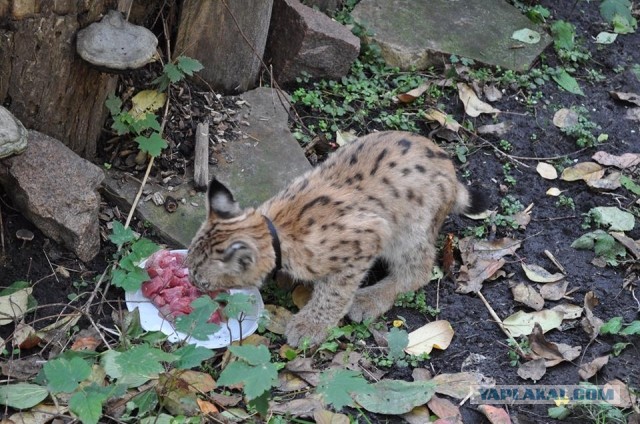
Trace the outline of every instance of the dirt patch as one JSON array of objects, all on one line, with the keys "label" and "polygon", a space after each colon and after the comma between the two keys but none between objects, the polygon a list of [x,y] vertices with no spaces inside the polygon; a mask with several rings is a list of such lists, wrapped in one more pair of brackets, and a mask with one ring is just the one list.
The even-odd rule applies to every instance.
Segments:
[{"label": "dirt patch", "polygon": [[[533,203],[532,220],[523,231],[498,227],[490,237],[512,237],[523,241],[522,246],[503,268],[512,281],[527,281],[520,263],[535,263],[551,270],[555,267],[542,252],[549,250],[565,268],[572,293],[563,301],[547,302],[549,306],[564,302],[582,305],[585,293],[593,291],[600,301],[594,313],[605,321],[620,315],[626,323],[638,319],[639,305],[633,291],[638,285],[638,264],[628,258],[616,267],[597,267],[592,264],[594,252],[571,249],[571,243],[589,230],[582,227],[587,212],[594,206],[616,206],[634,211],[638,220],[637,199],[622,190],[606,193],[589,190],[584,183],[543,180],[535,170],[539,158],[568,165],[589,160],[598,149],[614,154],[640,151],[638,122],[623,118],[630,105],[611,98],[609,91],[640,93],[640,78],[631,67],[640,64],[640,33],[621,36],[613,45],[599,46],[591,41],[604,28],[596,2],[553,2],[549,0],[539,2],[552,12],[552,20],[563,19],[576,25],[578,38],[593,57],[577,73],[585,97],[568,94],[551,81],[536,90],[541,96],[535,99],[515,87],[505,87],[503,98],[491,105],[504,112],[497,120],[512,123],[512,129],[501,137],[485,136],[486,140],[497,147],[504,138],[512,147],[502,154],[479,138],[470,139],[467,162],[460,166],[461,175],[484,193],[492,207],[498,208],[505,196],[511,196],[525,206]],[[103,249],[95,260],[85,264],[44,236],[15,210],[4,193],[0,191],[4,244],[0,259],[0,287],[18,280],[31,281],[40,307],[24,320],[37,327],[47,324],[64,312],[70,296],[87,296],[113,256],[114,248],[106,239],[108,220],[122,216],[114,205],[104,205]],[[457,333],[446,351],[434,351],[430,359],[418,363],[435,374],[476,371],[495,379],[497,384],[527,384],[517,374],[517,367],[512,366],[506,339],[478,296],[458,294],[451,279],[446,278],[439,284],[431,284],[424,289],[427,304],[439,308],[438,319],[448,320]],[[599,385],[616,378],[638,390],[640,386],[640,341],[637,337],[601,336],[593,343],[577,321],[557,331],[548,332],[547,340],[583,347],[579,358],[549,369],[538,384],[579,384],[579,365],[611,352],[615,343],[625,341],[630,343],[619,356],[611,356],[609,362],[591,381]],[[183,177],[193,154],[192,138],[197,118],[214,106],[233,111],[233,102],[227,103],[186,84],[175,95],[171,124],[167,133],[171,145],[159,162],[156,179]],[[601,127],[597,132],[608,134],[608,140],[596,147],[583,149],[553,124],[553,115],[560,107],[584,106],[590,120]],[[485,284],[482,292],[498,315],[504,318],[525,307],[514,302],[505,277]],[[124,169],[136,171],[134,144],[117,145],[105,139],[104,160]],[[514,421],[536,423],[553,422],[547,415],[548,405],[515,405],[508,408]],[[104,301],[92,309],[96,322],[111,325],[111,312],[124,309],[121,292],[111,287]],[[435,318],[411,308],[396,307],[386,314],[388,322],[403,316],[410,331]],[[464,108],[454,91],[441,100],[444,109],[460,122],[465,121]],[[476,223],[465,218],[452,217],[442,232],[462,237]],[[217,129],[220,138],[234,138],[238,119],[231,113],[219,121]],[[461,407],[464,423],[487,422],[474,405],[466,403]],[[557,204],[558,198],[544,195],[551,186],[558,187],[566,198],[572,199],[575,209]],[[413,367],[391,367],[387,369],[387,377],[410,380]],[[35,232],[35,239],[24,244],[14,236],[21,227]],[[125,86],[143,88],[153,74],[123,82]],[[545,52],[544,63],[552,68],[560,65],[552,48]],[[494,123],[492,116],[483,116],[470,120],[474,128]],[[404,422],[399,417],[371,415],[370,422]],[[12,325],[0,327],[0,337],[9,338],[14,330]],[[144,225],[135,222],[134,230],[153,238]],[[456,144],[439,139],[440,143],[455,155]],[[567,422],[585,422],[594,418],[573,415]],[[639,240],[640,230],[637,226],[626,235]],[[320,145],[316,152],[321,158],[329,145]],[[505,165],[509,168],[507,172],[515,182],[505,183]],[[374,124],[367,128],[355,128],[361,133],[378,127]],[[19,353],[24,356],[37,353],[37,348]],[[630,173],[638,182],[638,167]],[[433,129],[424,124],[423,131],[427,135]],[[278,339],[272,348],[276,350],[283,341]]]}]

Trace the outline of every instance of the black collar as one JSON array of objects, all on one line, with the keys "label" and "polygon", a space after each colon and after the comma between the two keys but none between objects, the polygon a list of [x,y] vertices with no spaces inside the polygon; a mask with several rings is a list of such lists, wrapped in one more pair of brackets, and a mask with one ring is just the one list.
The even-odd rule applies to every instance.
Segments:
[{"label": "black collar", "polygon": [[271,278],[273,279],[277,271],[281,269],[282,262],[280,241],[275,227],[272,222],[267,216],[263,215],[263,217],[265,220],[272,238],[272,245],[275,252],[275,266],[271,273]]}]

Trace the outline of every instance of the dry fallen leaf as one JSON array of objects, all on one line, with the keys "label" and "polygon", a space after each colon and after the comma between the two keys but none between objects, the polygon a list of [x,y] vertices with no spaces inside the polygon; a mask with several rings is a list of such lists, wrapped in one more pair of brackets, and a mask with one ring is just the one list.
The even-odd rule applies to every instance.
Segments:
[{"label": "dry fallen leaf", "polygon": [[397,96],[398,100],[403,103],[408,103],[412,102],[422,95],[431,85],[429,82],[425,82],[418,87],[411,90],[405,93],[399,94]]},{"label": "dry fallen leaf", "polygon": [[291,319],[293,315],[290,311],[283,307],[269,304],[265,305],[265,309],[269,314],[269,318],[266,323],[266,328],[274,334],[283,335],[287,324]]},{"label": "dry fallen leaf", "polygon": [[458,285],[455,292],[462,293],[478,292],[482,287],[483,282],[494,275],[507,262],[502,258],[507,255],[512,255],[520,246],[520,242],[510,238],[499,239],[491,241],[483,240],[479,240],[472,237],[467,237],[459,241],[459,247],[463,264],[460,268],[460,272],[457,279]]},{"label": "dry fallen leaf", "polygon": [[97,338],[90,336],[85,337],[78,337],[75,341],[71,347],[71,350],[76,351],[95,351],[98,346],[103,342]]},{"label": "dry fallen leaf", "polygon": [[433,395],[429,401],[427,402],[427,406],[431,412],[440,418],[454,418],[454,421],[448,421],[451,422],[458,423],[462,423],[461,413],[458,406],[452,402],[446,399]]},{"label": "dry fallen leaf", "polygon": [[519,336],[531,334],[534,328],[534,325],[539,324],[544,332],[557,328],[561,325],[564,315],[560,312],[547,309],[528,313],[523,311],[519,311],[511,315],[503,320],[504,327],[507,329],[514,338]]},{"label": "dry fallen leaf", "polygon": [[26,288],[19,289],[10,294],[4,296],[0,296],[0,326],[8,324],[20,319],[23,316],[27,309],[28,298],[32,291],[32,287],[24,287]]},{"label": "dry fallen leaf", "polygon": [[546,300],[556,301],[562,299],[566,294],[568,283],[569,282],[565,280],[546,284],[541,287],[540,291],[540,295]]},{"label": "dry fallen leaf", "polygon": [[571,304],[565,304],[561,304],[554,306],[551,310],[557,311],[563,313],[563,320],[578,319],[582,314],[583,308],[579,306]]},{"label": "dry fallen leaf", "polygon": [[136,121],[144,118],[146,114],[151,113],[161,108],[166,101],[166,94],[155,90],[143,90],[132,97],[132,107],[129,113]]},{"label": "dry fallen leaf", "polygon": [[561,128],[565,128],[574,126],[578,124],[579,116],[577,112],[571,109],[566,108],[562,108],[555,113],[553,119],[553,123],[556,127]]},{"label": "dry fallen leaf", "polygon": [[546,179],[550,180],[554,180],[558,178],[558,174],[557,171],[553,165],[543,162],[539,162],[536,168],[536,169],[540,176],[541,176]]},{"label": "dry fallen leaf", "polygon": [[617,407],[624,409],[629,408],[637,403],[638,399],[635,394],[629,391],[629,386],[618,379],[614,379],[606,383],[603,388],[605,390],[612,388],[618,392],[619,397],[619,401],[615,402],[607,402]]},{"label": "dry fallen leaf", "polygon": [[634,105],[639,106],[640,106],[640,95],[634,93],[622,92],[611,91],[610,93],[611,97],[617,100],[623,101],[634,104]]},{"label": "dry fallen leaf", "polygon": [[481,413],[485,415],[491,424],[512,424],[508,413],[502,408],[497,407],[490,405],[479,405],[478,409]]},{"label": "dry fallen leaf", "polygon": [[524,363],[519,366],[517,372],[518,376],[525,380],[529,379],[535,382],[539,381],[546,373],[546,362],[544,358],[539,358],[537,359],[531,360]]},{"label": "dry fallen leaf", "polygon": [[610,154],[606,152],[602,151],[597,151],[592,157],[596,162],[602,165],[607,166],[614,166],[621,169],[625,169],[630,167],[635,166],[640,164],[640,153],[626,153],[618,156]]},{"label": "dry fallen leaf", "polygon": [[621,173],[619,172],[612,172],[602,179],[592,180],[587,181],[588,186],[597,190],[608,191],[612,191],[617,189],[621,187],[621,181],[620,183]]},{"label": "dry fallen leaf", "polygon": [[531,350],[535,357],[537,357],[545,359],[545,365],[547,368],[552,367],[564,361],[571,361],[579,356],[581,350],[580,346],[573,347],[562,343],[555,343],[547,341],[543,334],[543,329],[538,323],[534,327],[533,331],[528,338]]},{"label": "dry fallen leaf", "polygon": [[533,309],[538,311],[542,309],[544,305],[544,300],[542,296],[531,285],[521,282],[516,284],[514,283],[510,284],[512,293],[515,301],[521,303],[525,304]]},{"label": "dry fallen leaf", "polygon": [[311,298],[312,290],[305,285],[301,284],[294,288],[292,295],[292,300],[295,306],[301,309],[306,305]]},{"label": "dry fallen leaf", "polygon": [[600,329],[604,322],[599,318],[594,315],[593,310],[599,303],[599,299],[598,299],[593,291],[585,293],[584,302],[584,312],[585,316],[581,322],[584,330],[588,333],[593,341],[599,334]]},{"label": "dry fallen leaf", "polygon": [[553,188],[549,188],[546,193],[547,195],[556,197],[560,195],[562,192],[561,190],[556,187],[551,187]]},{"label": "dry fallen leaf", "polygon": [[502,136],[508,132],[512,128],[512,124],[509,122],[502,122],[498,124],[491,124],[483,125],[477,128],[477,132],[484,135],[491,134],[491,135]]},{"label": "dry fallen leaf", "polygon": [[604,175],[605,171],[602,166],[594,162],[581,162],[571,167],[565,168],[562,173],[560,178],[565,181],[573,181],[582,180],[587,181],[601,179]]},{"label": "dry fallen leaf", "polygon": [[[495,386],[495,379],[485,377],[483,374],[476,372],[460,372],[458,373],[445,373],[434,376],[432,380],[436,385],[436,393],[449,396],[458,399],[466,399],[473,391],[477,392],[478,387],[491,387]],[[416,376],[414,374],[414,380],[417,380]]]},{"label": "dry fallen leaf", "polygon": [[13,338],[12,342],[13,346],[17,346],[21,349],[30,349],[36,346],[40,343],[41,339],[34,328],[23,322],[17,324],[13,334]]},{"label": "dry fallen leaf", "polygon": [[539,283],[550,283],[558,281],[566,277],[560,273],[556,273],[552,274],[545,269],[538,265],[534,264],[528,264],[522,263],[521,266],[525,273],[528,278],[532,281]]},{"label": "dry fallen leaf", "polygon": [[496,86],[492,85],[484,85],[483,90],[484,95],[487,100],[487,101],[492,102],[499,100],[502,98],[502,93]]},{"label": "dry fallen leaf", "polygon": [[433,348],[443,350],[448,347],[454,335],[454,331],[449,322],[445,320],[439,320],[426,324],[408,334],[409,341],[405,351],[408,355],[418,355],[431,352]]},{"label": "dry fallen leaf", "polygon": [[594,376],[603,366],[607,364],[609,359],[609,355],[607,355],[596,358],[590,362],[582,364],[579,369],[578,373],[581,379],[585,381]]},{"label": "dry fallen leaf", "polygon": [[447,129],[457,133],[460,128],[460,124],[454,119],[450,116],[438,110],[433,108],[428,108],[423,114],[424,118],[428,121],[434,121],[439,123],[443,127]]},{"label": "dry fallen leaf", "polygon": [[342,147],[354,141],[358,138],[356,134],[352,131],[336,131],[336,144],[338,144],[338,146]]},{"label": "dry fallen leaf", "polygon": [[640,107],[635,107],[637,108],[632,108],[628,109],[625,118],[629,120],[640,121]]},{"label": "dry fallen leaf", "polygon": [[640,259],[640,242],[634,240],[623,233],[619,232],[609,232],[610,235],[624,246],[636,259]]},{"label": "dry fallen leaf", "polygon": [[308,397],[297,399],[281,403],[270,403],[270,412],[276,414],[282,414],[280,415],[288,414],[295,417],[299,417],[312,418],[315,411],[324,409],[324,406],[321,400],[316,396],[308,396]]},{"label": "dry fallen leaf", "polygon": [[331,411],[322,409],[322,410],[316,409],[313,414],[313,417],[316,423],[317,424],[349,424],[350,422],[349,417],[343,414],[335,413]]},{"label": "dry fallen leaf", "polygon": [[418,406],[409,412],[404,414],[400,415],[408,424],[420,424],[429,423],[431,415],[429,410],[426,406],[422,405],[423,406]]},{"label": "dry fallen leaf", "polygon": [[205,414],[215,414],[219,413],[219,411],[216,406],[212,403],[201,399],[200,398],[196,398],[199,407],[201,412]]},{"label": "dry fallen leaf", "polygon": [[464,106],[466,114],[472,117],[477,117],[481,114],[485,113],[489,114],[500,113],[500,110],[499,110],[480,100],[472,88],[464,83],[458,83],[457,85],[459,97]]},{"label": "dry fallen leaf", "polygon": [[305,389],[310,385],[306,381],[300,378],[291,372],[284,370],[278,374],[279,385],[277,389],[283,392],[296,392]]}]

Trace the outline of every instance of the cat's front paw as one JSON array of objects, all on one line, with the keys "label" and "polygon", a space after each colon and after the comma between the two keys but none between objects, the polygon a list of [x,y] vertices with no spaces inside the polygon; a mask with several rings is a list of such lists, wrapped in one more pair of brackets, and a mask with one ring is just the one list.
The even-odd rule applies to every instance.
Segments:
[{"label": "cat's front paw", "polygon": [[313,319],[305,314],[297,313],[286,326],[285,333],[289,345],[294,347],[299,346],[306,341],[310,347],[319,345],[325,340],[328,334],[328,325]]}]

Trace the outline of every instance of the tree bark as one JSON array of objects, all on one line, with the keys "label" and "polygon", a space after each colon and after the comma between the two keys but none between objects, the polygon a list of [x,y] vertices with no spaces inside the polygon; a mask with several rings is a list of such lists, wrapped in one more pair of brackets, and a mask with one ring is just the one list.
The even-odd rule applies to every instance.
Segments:
[{"label": "tree bark", "polygon": [[97,143],[107,112],[104,103],[109,93],[115,92],[117,78],[93,68],[75,53],[76,31],[100,19],[108,9],[117,7],[117,0],[88,0],[84,1],[66,0],[45,1],[33,0],[0,0],[0,100],[27,128],[37,130],[58,139],[81,156],[91,159],[95,156]]},{"label": "tree bark", "polygon": [[263,56],[270,22],[273,0],[184,0],[182,7],[174,56],[183,55],[198,59],[205,67],[197,74],[215,89],[227,93],[239,93],[255,87]]}]

